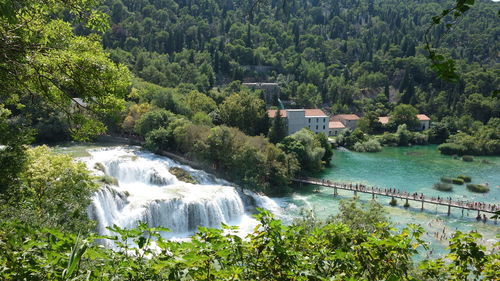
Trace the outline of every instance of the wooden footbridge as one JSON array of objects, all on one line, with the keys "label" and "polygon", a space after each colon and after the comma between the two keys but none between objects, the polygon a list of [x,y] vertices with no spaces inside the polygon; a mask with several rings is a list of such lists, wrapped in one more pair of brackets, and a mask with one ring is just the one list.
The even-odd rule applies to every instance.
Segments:
[{"label": "wooden footbridge", "polygon": [[307,178],[298,178],[292,180],[299,184],[308,184],[327,187],[334,189],[334,196],[338,195],[338,189],[344,190],[353,191],[355,196],[356,196],[358,192],[372,195],[372,199],[375,199],[375,196],[383,196],[407,200],[406,201],[405,206],[409,206],[409,201],[421,202],[421,210],[424,210],[424,203],[438,205],[447,206],[448,210],[447,214],[450,215],[452,207],[462,209],[462,217],[464,210],[477,211],[479,218],[480,212],[493,214],[500,210],[500,205],[478,202],[454,201],[451,197],[447,199],[438,197],[427,197],[421,193],[411,193],[403,191],[400,191],[394,188],[380,188],[371,186],[371,187],[361,184],[354,184],[338,183],[323,179]]}]

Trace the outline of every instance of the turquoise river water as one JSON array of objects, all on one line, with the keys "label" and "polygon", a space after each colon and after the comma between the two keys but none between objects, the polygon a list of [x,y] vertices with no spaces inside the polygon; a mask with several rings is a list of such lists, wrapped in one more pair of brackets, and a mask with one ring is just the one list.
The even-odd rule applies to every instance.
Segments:
[{"label": "turquoise river water", "polygon": [[[338,182],[353,183],[358,183],[385,188],[396,188],[403,191],[423,193],[427,197],[431,196],[450,197],[456,200],[477,201],[500,204],[500,157],[475,157],[475,162],[466,162],[442,155],[437,150],[436,145],[424,146],[384,148],[382,152],[376,153],[360,153],[348,151],[336,151],[332,160],[332,167],[326,169],[316,177]],[[410,209],[403,208],[404,201],[400,200],[397,207],[389,207],[389,197],[381,197],[376,200],[383,204],[390,220],[398,229],[409,223],[422,225],[427,231],[424,237],[431,245],[432,253],[421,253],[421,258],[440,255],[445,252],[447,240],[441,236],[450,236],[455,230],[466,231],[476,230],[483,235],[482,242],[490,249],[496,240],[496,235],[500,233],[500,223],[496,224],[491,220],[486,223],[475,221],[476,212],[465,212],[463,217],[460,209],[452,209],[451,216],[447,217],[447,208],[426,204],[424,211],[420,211],[420,203],[410,201]],[[320,188],[320,193],[312,192],[318,187],[310,186],[303,186],[288,198],[284,198],[285,204],[289,204],[291,211],[299,212],[302,208],[312,209],[319,218],[324,218],[337,213],[340,200],[352,198],[354,193],[347,191],[339,191],[339,196],[334,198],[332,189],[324,187]],[[465,185],[454,185],[453,192],[442,192],[432,188],[434,183],[439,182],[441,177],[455,177],[459,175],[471,175],[473,183],[488,183],[491,191],[485,194],[472,193],[466,189]],[[371,195],[360,194],[360,200],[365,201],[371,200]]]},{"label": "turquoise river water", "polygon": [[[402,148],[384,148],[382,152],[376,153],[361,153],[346,151],[335,151],[332,161],[332,166],[326,169],[315,177],[346,183],[358,183],[385,188],[396,188],[402,191],[423,193],[427,196],[451,197],[456,200],[479,201],[500,204],[500,157],[476,157],[474,162],[465,162],[448,156],[440,155],[435,146],[415,146]],[[396,228],[401,228],[410,223],[421,225],[427,231],[423,238],[430,244],[431,251],[424,252],[422,248],[418,259],[424,259],[428,256],[433,257],[439,256],[446,252],[447,239],[455,230],[466,231],[475,230],[483,235],[482,242],[490,251],[497,239],[496,235],[500,234],[500,220],[497,225],[491,220],[485,223],[475,221],[476,212],[464,212],[463,217],[461,210],[452,208],[451,216],[446,216],[447,208],[426,204],[424,212],[420,210],[420,203],[410,201],[410,209],[403,208],[404,201],[399,201],[397,207],[389,207],[389,197],[381,197],[375,199],[385,206],[387,216]],[[337,213],[340,200],[353,198],[353,192],[340,190],[338,198],[333,196],[333,190],[325,187],[319,188],[320,192],[314,192],[317,187],[305,185],[285,197],[279,198],[272,198],[282,209],[279,217],[289,221],[298,216],[304,208],[312,210],[318,218],[326,218]],[[433,184],[440,181],[440,177],[455,177],[459,175],[471,175],[473,183],[488,183],[491,191],[483,195],[469,192],[464,185],[454,185],[453,192],[441,192],[432,188]],[[94,144],[96,145],[66,145],[55,147],[56,151],[71,154],[76,157],[82,157],[89,156],[87,150],[101,147],[108,145]],[[371,195],[359,194],[362,201],[371,200]]]}]

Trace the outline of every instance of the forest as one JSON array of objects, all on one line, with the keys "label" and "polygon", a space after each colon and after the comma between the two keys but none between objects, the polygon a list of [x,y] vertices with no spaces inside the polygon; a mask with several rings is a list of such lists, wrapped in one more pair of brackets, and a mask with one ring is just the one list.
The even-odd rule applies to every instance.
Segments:
[{"label": "forest", "polygon": [[[112,27],[103,37],[103,45],[109,49],[113,60],[127,65],[135,75],[145,80],[165,87],[176,88],[188,85],[219,102],[220,94],[213,90],[234,80],[249,82],[278,82],[281,87],[280,98],[290,108],[324,108],[329,114],[354,113],[361,115],[387,116],[398,103],[413,105],[419,113],[427,114],[439,126],[443,127],[452,138],[446,135],[438,143],[449,142],[441,151],[452,154],[494,155],[500,153],[498,127],[485,125],[489,119],[500,117],[499,86],[497,55],[499,48],[496,4],[489,1],[478,1],[472,10],[454,25],[452,32],[447,32],[445,23],[427,31],[432,18],[452,1],[413,1],[409,3],[398,1],[261,1],[256,4],[233,1],[118,1],[106,1],[101,9],[111,15]],[[460,75],[454,83],[440,79],[431,66],[424,43],[427,36],[442,55],[453,59]],[[446,24],[454,21],[445,17]]]},{"label": "forest", "polygon": [[[363,117],[361,129],[345,133],[339,142],[366,151],[378,150],[378,145],[438,143],[443,154],[499,155],[500,151],[499,42],[498,3],[484,1],[306,0],[237,1],[233,0],[131,0],[119,1],[78,0],[0,1],[0,279],[11,280],[280,280],[496,280],[500,271],[498,252],[489,252],[476,241],[482,236],[476,233],[454,233],[447,257],[416,264],[412,258],[426,245],[421,241],[422,228],[411,225],[402,230],[395,230],[377,205],[360,206],[355,202],[344,202],[339,215],[324,222],[306,217],[287,226],[264,210],[255,215],[260,224],[247,239],[215,229],[200,228],[190,242],[163,241],[158,233],[168,230],[140,225],[135,229],[112,228],[117,236],[101,237],[94,234],[95,222],[88,219],[86,209],[93,193],[103,184],[71,157],[54,153],[45,144],[67,140],[90,141],[106,133],[144,140],[146,148],[154,152],[168,151],[199,162],[216,175],[242,186],[268,194],[279,194],[289,190],[292,177],[316,173],[329,164],[334,152],[326,136],[305,129],[286,137],[281,118],[269,119],[265,111],[282,103],[289,108],[319,107],[329,114],[356,113]],[[426,34],[437,51],[457,64],[458,80],[450,81],[440,78],[425,50]],[[425,113],[434,120],[434,127],[423,133],[411,132],[411,121],[402,121],[408,113]],[[471,7],[456,23],[451,16],[427,31],[434,17],[457,2]],[[266,99],[264,92],[247,88],[242,82],[275,82],[280,84],[280,98]],[[383,115],[395,116],[393,125],[382,129],[374,120]],[[100,243],[105,239],[115,243],[117,250],[104,249]]]}]

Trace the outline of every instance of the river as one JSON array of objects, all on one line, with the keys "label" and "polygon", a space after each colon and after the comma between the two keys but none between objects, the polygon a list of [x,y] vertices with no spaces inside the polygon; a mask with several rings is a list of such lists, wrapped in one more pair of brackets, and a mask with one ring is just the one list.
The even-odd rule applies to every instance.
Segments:
[{"label": "river", "polygon": [[[98,192],[89,211],[89,215],[98,221],[101,234],[109,234],[105,228],[114,224],[123,227],[133,227],[137,220],[147,221],[150,226],[165,226],[173,231],[166,238],[181,239],[191,236],[198,225],[216,227],[222,223],[239,225],[242,236],[251,231],[257,223],[251,216],[257,206],[269,209],[279,218],[289,222],[300,214],[303,209],[312,209],[320,219],[337,213],[340,200],[353,198],[352,192],[340,190],[338,198],[333,196],[333,190],[321,188],[319,193],[313,191],[317,187],[305,186],[282,198],[270,198],[235,188],[232,184],[164,157],[141,151],[138,147],[120,146],[105,146],[99,145],[66,145],[55,147],[56,151],[70,154],[85,162],[92,170],[97,162],[104,165],[106,173],[118,179],[119,186],[109,187]],[[334,181],[362,183],[382,187],[394,187],[403,191],[423,193],[427,196],[452,197],[457,200],[474,200],[500,204],[500,157],[476,157],[474,162],[466,162],[438,154],[435,146],[417,146],[406,148],[386,148],[380,153],[360,153],[336,150],[331,167],[314,176]],[[475,230],[484,235],[482,243],[490,247],[496,240],[495,235],[499,233],[500,227],[491,221],[484,223],[475,221],[475,213],[465,213],[463,218],[461,210],[453,209],[450,217],[446,216],[446,208],[427,204],[424,212],[420,211],[420,204],[413,202],[408,210],[402,207],[404,202],[400,201],[398,207],[388,207],[389,197],[376,198],[384,206],[389,219],[399,229],[410,223],[419,224],[427,230],[424,239],[431,244],[432,253],[421,253],[420,259],[428,255],[435,257],[445,253],[446,239],[442,235],[449,236],[455,230],[467,231]],[[473,183],[488,183],[491,191],[486,194],[475,194],[468,191],[465,186],[455,185],[453,192],[446,193],[435,190],[431,187],[443,177],[455,177],[461,174],[471,176]],[[167,170],[172,167],[181,167],[198,179],[198,184],[190,184],[178,180]],[[371,195],[360,194],[360,199],[366,201],[371,199]],[[94,171],[97,175],[103,172]]]},{"label": "river", "polygon": [[[396,188],[403,191],[423,193],[427,197],[431,196],[450,197],[456,200],[477,201],[500,204],[500,157],[475,157],[474,162],[467,162],[440,154],[434,145],[427,146],[401,147],[389,147],[378,153],[361,153],[336,150],[332,162],[332,167],[326,169],[314,177],[326,179],[337,182],[358,183],[385,188]],[[399,228],[409,223],[418,224],[426,229],[425,240],[431,243],[433,256],[442,255],[447,245],[446,239],[440,239],[444,230],[448,237],[454,230],[468,231],[475,230],[484,235],[483,243],[489,247],[496,241],[495,236],[500,233],[500,220],[497,226],[492,220],[485,223],[476,221],[476,212],[464,212],[463,218],[461,210],[452,208],[450,217],[447,216],[447,207],[438,207],[426,203],[424,211],[420,211],[420,203],[410,201],[410,207],[407,211],[403,206],[404,200],[399,200],[398,207],[389,207],[389,197],[379,197],[377,201],[383,204],[390,220]],[[337,213],[340,200],[352,198],[354,193],[348,191],[339,191],[339,197],[334,197],[331,189],[324,187],[320,188],[320,193],[312,192],[317,187],[305,186],[287,198],[287,202],[295,209],[299,211],[302,207],[313,209],[319,218],[324,218]],[[433,189],[433,184],[440,181],[440,177],[455,177],[459,175],[467,175],[472,177],[472,183],[488,183],[491,191],[485,194],[472,193],[466,189],[465,185],[454,185],[453,192],[443,192]],[[366,201],[371,200],[371,195],[360,194],[360,199]]]}]

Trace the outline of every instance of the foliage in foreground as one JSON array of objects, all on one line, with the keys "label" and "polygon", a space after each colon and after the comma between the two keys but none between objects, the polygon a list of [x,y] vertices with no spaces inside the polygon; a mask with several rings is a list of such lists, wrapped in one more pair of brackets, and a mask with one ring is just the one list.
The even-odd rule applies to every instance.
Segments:
[{"label": "foliage in foreground", "polygon": [[19,220],[33,226],[58,228],[67,231],[89,231],[94,225],[88,220],[86,209],[90,205],[92,193],[97,189],[97,185],[84,163],[74,161],[72,156],[54,153],[46,145],[33,148],[26,149],[26,165],[20,173],[18,178],[19,184],[11,186],[4,193],[0,193],[0,220]]},{"label": "foliage in foreground", "polygon": [[23,224],[2,221],[0,231],[0,277],[5,280],[303,280],[473,280],[468,278],[490,280],[497,278],[500,267],[498,253],[488,253],[475,241],[481,236],[477,233],[465,234],[457,232],[450,241],[450,252],[446,258],[451,262],[446,262],[442,259],[425,261],[416,268],[412,262],[412,257],[423,244],[420,238],[423,228],[411,225],[400,231],[389,228],[386,223],[376,223],[372,232],[341,221],[309,225],[303,222],[288,226],[277,220],[267,211],[261,211],[256,217],[261,223],[244,239],[234,234],[236,228],[223,225],[222,229],[209,229],[201,227],[189,242],[164,241],[160,235],[162,228],[149,228],[142,223],[136,229],[126,230],[115,226],[110,229],[118,235],[104,238],[113,241],[117,251],[106,249],[94,242],[104,237],[78,237],[73,234],[66,234],[54,229],[33,228]]}]

